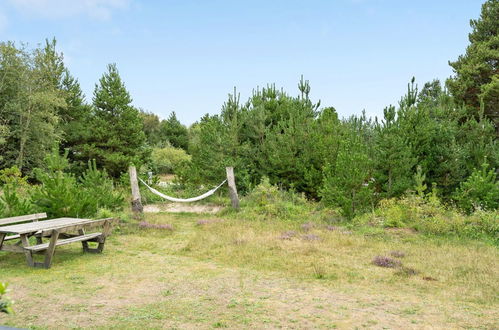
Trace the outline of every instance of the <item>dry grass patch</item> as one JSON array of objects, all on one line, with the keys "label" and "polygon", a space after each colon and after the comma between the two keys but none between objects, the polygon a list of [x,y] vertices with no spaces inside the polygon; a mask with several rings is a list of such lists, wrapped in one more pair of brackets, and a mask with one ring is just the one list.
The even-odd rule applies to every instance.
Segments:
[{"label": "dry grass patch", "polygon": [[[497,249],[480,243],[425,239],[414,235],[406,236],[348,234],[339,229],[329,230],[321,223],[305,231],[300,224],[266,221],[221,220],[211,215],[172,215],[159,213],[145,216],[149,224],[171,224],[176,230],[167,231],[151,228],[139,229],[137,224],[124,226],[112,237],[103,255],[83,255],[77,245],[64,246],[57,250],[53,268],[49,270],[31,269],[25,266],[23,255],[0,253],[1,278],[11,284],[16,315],[0,316],[0,323],[19,327],[43,329],[61,328],[134,329],[190,328],[203,329],[226,327],[231,328],[345,328],[366,327],[419,328],[492,327],[497,324],[497,298],[494,293],[498,291]],[[389,255],[391,251],[404,251],[403,265],[421,271],[410,277],[396,273],[402,269],[383,269],[370,264],[375,255]],[[295,231],[297,236],[284,240],[280,237],[287,231]],[[320,240],[305,240],[301,238],[304,234],[321,236]],[[209,220],[209,225],[197,225],[199,219]],[[428,281],[423,277],[432,277],[439,281]]]}]

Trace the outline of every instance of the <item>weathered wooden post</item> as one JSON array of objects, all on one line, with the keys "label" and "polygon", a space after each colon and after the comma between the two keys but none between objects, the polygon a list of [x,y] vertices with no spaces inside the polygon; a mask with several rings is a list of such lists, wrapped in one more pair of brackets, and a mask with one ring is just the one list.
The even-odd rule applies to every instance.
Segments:
[{"label": "weathered wooden post", "polygon": [[141,199],[139,187],[138,185],[137,174],[135,166],[131,165],[129,168],[129,172],[130,180],[132,195],[132,211],[135,213],[142,213],[143,211],[143,207],[141,203]]},{"label": "weathered wooden post", "polygon": [[229,189],[229,193],[232,205],[233,208],[238,209],[239,209],[239,201],[235,180],[234,174],[233,167],[226,167],[227,180]]}]

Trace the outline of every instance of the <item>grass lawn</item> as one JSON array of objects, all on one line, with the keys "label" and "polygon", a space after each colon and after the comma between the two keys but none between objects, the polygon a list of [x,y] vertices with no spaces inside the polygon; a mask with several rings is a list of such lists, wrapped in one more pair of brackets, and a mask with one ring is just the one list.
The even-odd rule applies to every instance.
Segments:
[{"label": "grass lawn", "polygon": [[[499,327],[499,252],[497,247],[478,241],[465,241],[447,238],[431,238],[402,230],[360,230],[352,232],[318,223],[305,225],[279,221],[255,221],[212,215],[159,213],[147,215],[145,220],[151,223],[173,224],[174,231],[140,228],[135,224],[123,224],[110,239],[102,255],[83,255],[78,244],[58,247],[52,268],[48,270],[27,268],[22,254],[0,253],[0,280],[11,283],[9,297],[15,301],[15,315],[0,315],[0,324],[35,329],[68,328],[139,328],[143,329],[168,328],[364,328],[479,328],[490,329]],[[376,255],[389,255],[394,251],[403,252],[402,267],[382,268],[370,263]]]}]

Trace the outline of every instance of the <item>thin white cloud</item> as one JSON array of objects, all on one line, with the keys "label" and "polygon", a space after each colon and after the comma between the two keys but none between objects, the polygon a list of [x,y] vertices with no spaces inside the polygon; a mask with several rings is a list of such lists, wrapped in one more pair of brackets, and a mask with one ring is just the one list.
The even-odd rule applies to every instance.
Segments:
[{"label": "thin white cloud", "polygon": [[111,18],[113,11],[127,9],[130,5],[131,0],[8,0],[15,8],[27,14],[45,18],[67,18],[82,15],[101,20],[106,20]]}]

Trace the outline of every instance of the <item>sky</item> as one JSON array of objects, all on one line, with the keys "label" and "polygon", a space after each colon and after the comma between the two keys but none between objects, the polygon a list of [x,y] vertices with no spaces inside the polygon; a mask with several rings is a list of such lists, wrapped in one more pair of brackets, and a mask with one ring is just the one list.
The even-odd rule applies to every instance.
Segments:
[{"label": "sky", "polygon": [[342,118],[365,111],[368,116],[382,116],[384,106],[397,103],[407,89],[407,84],[414,75],[420,86],[438,77],[442,82],[453,73],[447,62],[463,54],[468,43],[469,19],[479,17],[482,0],[308,0],[227,1],[218,0],[0,0],[0,40],[27,44],[32,48],[54,37],[70,71],[79,81],[88,101],[92,101],[93,89],[109,63],[116,63],[135,106],[165,118],[174,110],[183,124],[191,124],[207,113],[216,114],[235,86],[245,102],[256,87],[273,83],[292,95],[298,95],[298,83],[301,76],[310,81],[312,101],[321,101],[321,106],[334,106]]}]

